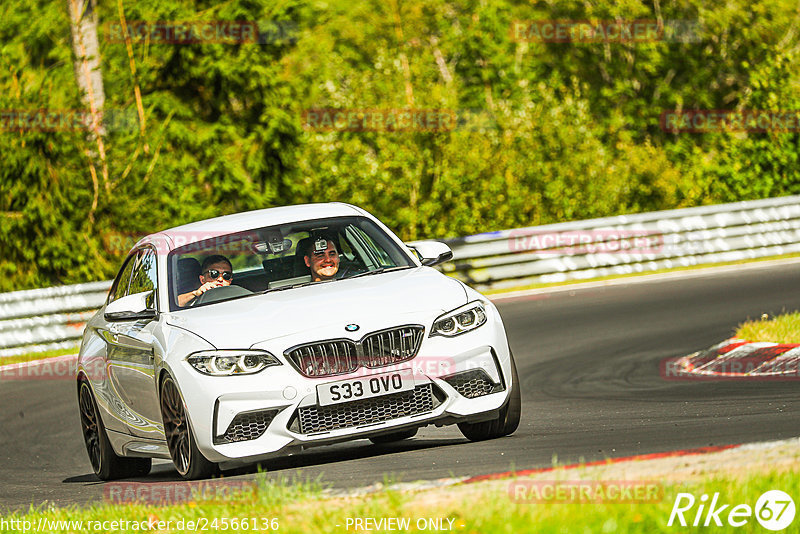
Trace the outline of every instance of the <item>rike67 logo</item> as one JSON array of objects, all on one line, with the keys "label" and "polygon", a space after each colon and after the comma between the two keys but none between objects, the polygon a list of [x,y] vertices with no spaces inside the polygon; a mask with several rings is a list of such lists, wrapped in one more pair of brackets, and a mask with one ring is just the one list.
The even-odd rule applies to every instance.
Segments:
[{"label": "rike67 logo", "polygon": [[666,526],[689,526],[698,527],[721,526],[740,527],[745,525],[754,517],[763,528],[774,531],[784,530],[791,524],[794,519],[796,511],[793,499],[786,493],[780,490],[771,490],[762,494],[757,500],[754,508],[747,504],[740,504],[734,505],[721,503],[719,493],[714,493],[710,500],[708,495],[703,493],[698,500],[692,493],[679,493],[676,498]]}]

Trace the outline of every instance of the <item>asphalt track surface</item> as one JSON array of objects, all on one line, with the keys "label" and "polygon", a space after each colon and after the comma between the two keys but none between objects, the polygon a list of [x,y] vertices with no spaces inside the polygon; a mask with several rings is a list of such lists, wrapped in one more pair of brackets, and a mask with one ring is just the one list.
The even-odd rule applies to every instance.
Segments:
[{"label": "asphalt track surface", "polygon": [[[659,365],[662,360],[706,348],[730,336],[734,326],[743,320],[800,308],[800,263],[734,269],[728,272],[528,296],[497,301],[510,337],[522,385],[523,417],[519,430],[510,437],[479,443],[467,442],[455,427],[422,429],[415,439],[381,447],[364,440],[315,449],[263,465],[269,477],[321,478],[336,488],[353,488],[383,482],[385,475],[404,482],[552,466],[554,455],[561,464],[690,448],[788,438],[800,435],[800,382],[692,382],[663,380]],[[105,485],[93,475],[80,434],[75,387],[71,380],[0,381],[0,510],[17,509],[48,501],[59,505],[103,499]],[[179,481],[171,463],[159,462],[143,483]],[[255,477],[255,468],[234,473],[235,480]]]}]

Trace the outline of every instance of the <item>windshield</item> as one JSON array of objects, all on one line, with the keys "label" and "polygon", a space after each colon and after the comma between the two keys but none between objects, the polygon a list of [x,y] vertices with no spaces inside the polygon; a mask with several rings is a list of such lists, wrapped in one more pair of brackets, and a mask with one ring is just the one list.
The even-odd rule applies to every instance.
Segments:
[{"label": "windshield", "polygon": [[362,217],[341,217],[291,223],[218,236],[177,248],[170,253],[168,261],[170,305],[171,310],[195,307],[266,292],[288,290],[301,286],[381,273],[390,270],[413,267],[414,263],[389,236],[369,219]]}]

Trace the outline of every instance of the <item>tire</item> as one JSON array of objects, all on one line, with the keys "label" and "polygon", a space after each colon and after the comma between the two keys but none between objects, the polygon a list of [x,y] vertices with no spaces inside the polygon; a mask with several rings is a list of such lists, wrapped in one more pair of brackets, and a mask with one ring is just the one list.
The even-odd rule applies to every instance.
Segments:
[{"label": "tire", "polygon": [[162,382],[160,390],[160,404],[165,435],[170,455],[178,473],[183,479],[190,480],[209,478],[218,472],[218,465],[206,459],[196,446],[196,441],[186,415],[183,400],[177,387],[172,378],[168,376]]},{"label": "tire", "polygon": [[388,434],[372,437],[368,438],[372,443],[378,445],[382,444],[386,444],[407,439],[414,437],[417,433],[418,429],[414,428],[415,429],[406,430]]},{"label": "tire", "polygon": [[134,477],[146,476],[151,470],[152,462],[151,458],[127,458],[118,456],[114,451],[106,432],[90,386],[86,380],[80,380],[79,385],[79,408],[82,431],[88,455],[95,474],[102,480],[111,480]]},{"label": "tire", "polygon": [[512,434],[519,426],[521,411],[521,389],[519,383],[517,371],[514,360],[513,355],[510,355],[511,359],[511,372],[512,380],[511,389],[507,403],[501,409],[498,418],[493,420],[476,423],[458,423],[459,429],[465,437],[471,441],[480,441],[497,438]]}]

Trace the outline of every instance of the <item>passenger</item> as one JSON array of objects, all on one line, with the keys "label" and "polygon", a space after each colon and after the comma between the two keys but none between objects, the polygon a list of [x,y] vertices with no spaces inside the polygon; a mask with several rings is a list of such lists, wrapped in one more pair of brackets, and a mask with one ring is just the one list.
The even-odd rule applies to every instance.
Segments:
[{"label": "passenger", "polygon": [[199,287],[193,291],[182,294],[178,296],[178,306],[185,306],[193,300],[212,288],[223,287],[231,285],[233,277],[231,262],[225,256],[219,255],[213,255],[208,257],[203,261],[199,278]]},{"label": "passenger", "polygon": [[335,243],[329,239],[320,238],[311,241],[306,249],[304,257],[305,264],[309,267],[311,271],[312,281],[317,282],[335,279],[334,278],[339,269],[340,260],[338,251]]}]

